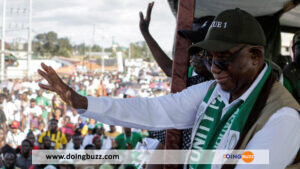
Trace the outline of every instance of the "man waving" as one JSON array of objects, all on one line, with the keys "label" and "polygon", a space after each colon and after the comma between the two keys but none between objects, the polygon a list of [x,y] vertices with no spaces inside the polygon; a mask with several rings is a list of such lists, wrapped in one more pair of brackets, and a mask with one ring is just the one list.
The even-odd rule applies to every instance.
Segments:
[{"label": "man waving", "polygon": [[[132,128],[155,129],[168,129],[173,128],[184,129],[193,127],[191,148],[196,150],[209,149],[268,149],[270,153],[270,164],[257,166],[249,165],[237,165],[236,168],[283,168],[293,163],[300,146],[300,119],[299,115],[300,107],[297,102],[281,84],[275,80],[269,65],[264,62],[264,47],[266,43],[264,32],[255,18],[245,11],[238,9],[222,11],[214,20],[204,40],[190,47],[189,52],[196,52],[204,49],[205,62],[210,67],[215,80],[202,83],[188,88],[178,93],[155,98],[114,99],[107,97],[98,98],[81,96],[63,82],[51,67],[42,64],[43,70],[38,70],[39,74],[48,81],[48,85],[40,84],[40,87],[57,93],[69,104],[76,108],[83,115],[111,125],[119,125]],[[190,168],[211,168],[211,165],[189,165]],[[196,161],[200,160],[197,153],[190,156]]]}]

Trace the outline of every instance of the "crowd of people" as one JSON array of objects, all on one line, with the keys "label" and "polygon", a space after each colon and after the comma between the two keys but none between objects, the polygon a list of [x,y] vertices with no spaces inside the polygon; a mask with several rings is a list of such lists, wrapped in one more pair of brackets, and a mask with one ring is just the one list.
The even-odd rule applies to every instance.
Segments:
[{"label": "crowd of people", "polygon": [[[38,87],[39,79],[35,80],[26,78],[22,79],[8,80],[2,83],[2,88],[0,96],[0,141],[1,139],[0,147],[3,157],[0,164],[6,168],[14,166],[24,169],[33,168],[43,168],[48,166],[36,166],[32,165],[32,161],[31,151],[40,149],[44,150],[59,149],[71,150],[90,149],[104,150],[117,149],[134,149],[140,141],[142,144],[144,138],[149,138],[149,134],[147,130],[141,130],[111,126],[98,122],[91,118],[86,118],[79,115],[75,109],[69,106],[54,93],[43,90]],[[155,64],[145,62],[144,67],[129,67],[125,73],[110,73],[78,72],[74,75],[64,76],[64,81],[74,88],[79,93],[84,96],[94,96],[98,97],[103,96],[119,97],[123,98],[128,97],[152,97],[160,95],[166,95],[169,91],[169,80],[158,68]],[[98,168],[101,166],[94,166],[92,168]],[[51,166],[59,168],[64,166]]]},{"label": "crowd of people", "polygon": [[[276,74],[276,69],[265,58],[266,37],[261,26],[255,18],[245,11],[238,9],[224,11],[216,16],[207,16],[194,21],[193,29],[199,28],[199,30],[181,32],[182,36],[191,41],[193,45],[189,47],[190,65],[187,82],[187,86],[192,86],[183,91],[173,95],[169,95],[169,80],[166,76],[172,76],[172,62],[157,44],[149,32],[149,27],[151,12],[154,3],[149,3],[146,17],[140,14],[140,25],[141,31],[154,57],[166,75],[154,63],[144,64],[140,67],[129,68],[123,73],[97,73],[93,72],[79,73],[60,79],[52,68],[44,64],[38,72],[45,80],[10,80],[6,82],[0,96],[1,109],[0,114],[0,129],[2,164],[6,169],[15,167],[26,168],[90,168],[135,168],[131,165],[124,166],[98,165],[75,166],[71,164],[65,165],[32,165],[30,152],[35,149],[44,149],[48,150],[57,149],[75,150],[86,149],[102,150],[117,149],[135,149],[139,142],[147,142],[147,138],[152,138],[158,143],[150,148],[155,150],[158,146],[159,142],[164,143],[166,129],[182,129],[182,149],[204,150],[209,149],[266,149],[270,151],[270,161],[269,168],[282,168],[289,165],[299,163],[299,110],[299,49],[300,35],[297,31],[293,40],[293,54],[294,62],[287,66],[281,75]],[[198,154],[191,154],[191,160],[196,163],[187,165],[191,168],[212,168],[211,164],[199,165],[202,157]],[[151,99],[113,99],[116,97],[123,98],[146,97],[159,97]],[[123,132],[117,131],[114,125],[124,124]],[[242,20],[247,20],[248,25],[236,24]],[[109,129],[96,120],[109,123]],[[241,164],[230,168],[244,168]],[[133,128],[145,128],[150,130],[138,130]],[[216,168],[226,168],[225,164]],[[202,36],[197,35],[200,31]],[[53,93],[42,89],[53,91]]]}]

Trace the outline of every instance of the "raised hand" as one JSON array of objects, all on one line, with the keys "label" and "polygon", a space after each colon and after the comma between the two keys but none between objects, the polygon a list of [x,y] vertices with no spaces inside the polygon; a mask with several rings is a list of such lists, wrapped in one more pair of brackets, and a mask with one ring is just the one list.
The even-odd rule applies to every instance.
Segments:
[{"label": "raised hand", "polygon": [[49,85],[41,84],[40,82],[39,86],[43,89],[49,90],[54,92],[58,94],[65,102],[75,108],[84,109],[88,108],[87,107],[87,98],[82,96],[77,93],[65,83],[62,80],[57,74],[54,69],[50,66],[48,66],[43,63],[41,65],[43,70],[40,70],[39,68],[38,72],[43,78],[47,80],[48,84]]},{"label": "raised hand", "polygon": [[116,139],[112,139],[112,149],[116,149],[118,146],[116,141],[114,140]]},{"label": "raised hand", "polygon": [[142,12],[140,10],[139,16],[140,14],[140,24],[139,24],[141,32],[144,33],[149,33],[149,26],[151,18],[151,14],[154,3],[155,2],[152,2],[148,4],[147,12],[146,14],[146,18],[144,18],[144,16]]},{"label": "raised hand", "polygon": [[127,143],[126,148],[128,150],[132,150],[133,148],[132,144],[131,143]]}]

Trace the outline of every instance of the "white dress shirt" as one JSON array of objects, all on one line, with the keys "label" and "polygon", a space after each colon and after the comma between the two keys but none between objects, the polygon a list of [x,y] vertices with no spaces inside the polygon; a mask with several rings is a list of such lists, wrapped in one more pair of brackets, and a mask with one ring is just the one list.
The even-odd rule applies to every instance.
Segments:
[{"label": "white dress shirt", "polygon": [[24,132],[21,132],[19,129],[18,131],[15,135],[12,131],[8,131],[6,139],[6,143],[9,144],[11,144],[14,149],[18,147],[20,144],[21,146],[22,141],[24,140],[26,136]]},{"label": "white dress shirt", "polygon": [[[87,97],[88,101],[88,110],[77,110],[85,116],[110,125],[118,125],[126,127],[135,128],[156,130],[176,128],[177,129],[182,129],[193,128],[197,112],[204,113],[206,108],[201,110],[200,106],[209,88],[214,81],[209,81],[192,86],[178,93],[155,98],[141,98],[119,99],[114,99],[106,97],[97,98],[93,97]],[[269,149],[270,153],[269,160],[270,164],[257,166],[251,165],[236,165],[238,169],[248,167],[248,169],[265,168],[280,169],[292,162],[300,147],[300,120],[299,113],[294,109],[287,107],[283,107],[274,113],[263,128],[254,135],[245,149]],[[208,105],[215,95],[220,95],[225,105],[221,116],[239,100],[246,100],[263,76],[267,69],[267,65],[245,93],[233,102],[229,103],[230,94],[222,90],[218,83],[212,94],[212,96],[208,103]],[[229,135],[225,134],[218,148],[223,150],[226,146],[223,142],[228,139]]]},{"label": "white dress shirt", "polygon": [[95,135],[91,134],[92,135],[88,134],[86,135],[85,136],[82,143],[83,147],[84,147],[89,144],[92,144],[93,146],[93,142],[92,141]]}]

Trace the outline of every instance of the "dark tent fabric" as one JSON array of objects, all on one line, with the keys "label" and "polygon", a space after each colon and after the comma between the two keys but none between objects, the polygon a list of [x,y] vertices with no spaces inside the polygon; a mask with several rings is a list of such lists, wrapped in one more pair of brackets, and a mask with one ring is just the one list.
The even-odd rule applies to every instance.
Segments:
[{"label": "dark tent fabric", "polygon": [[[175,35],[174,52],[172,71],[172,81],[171,92],[174,93],[181,91],[186,88],[187,83],[187,79],[189,59],[187,53],[187,49],[191,44],[190,42],[177,34]],[[180,0],[178,6],[178,12],[176,32],[179,30],[191,30],[193,21],[194,9],[194,1]],[[174,130],[167,130],[166,134],[166,138],[165,149],[181,149],[181,145],[182,135],[181,130],[172,129]],[[164,169],[175,169],[179,167],[178,165],[164,165]]]},{"label": "dark tent fabric", "polygon": [[281,45],[280,25],[279,20],[279,15],[275,14],[276,15],[264,16],[258,17],[256,18],[259,22],[261,25],[263,29],[267,40],[267,44],[265,48],[265,58],[269,60],[274,60],[272,59],[280,55]]},{"label": "dark tent fabric", "polygon": [[278,75],[279,77],[281,74],[283,69],[288,62],[287,57],[282,56],[281,53],[281,35],[280,24],[279,19],[280,17],[278,13],[277,13],[273,15],[257,17],[256,19],[258,20],[262,27],[264,31],[267,40],[267,44],[265,47],[265,60],[269,61],[272,68]]},{"label": "dark tent fabric", "polygon": [[[256,17],[263,16],[272,15],[284,8],[287,4],[291,2],[295,3],[299,3],[299,0],[251,0],[246,1],[228,0],[195,0],[195,12],[194,17],[199,18],[203,16],[211,15],[215,15],[224,10],[229,9],[240,8],[247,11]],[[297,29],[294,28],[300,28],[300,4],[291,10],[283,14],[280,18],[280,23],[281,27],[287,31],[295,32]],[[174,16],[176,16],[177,10],[177,6],[175,5],[179,0],[168,0],[169,3]]]}]

